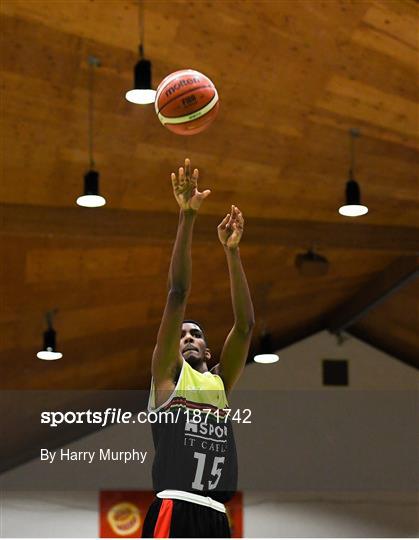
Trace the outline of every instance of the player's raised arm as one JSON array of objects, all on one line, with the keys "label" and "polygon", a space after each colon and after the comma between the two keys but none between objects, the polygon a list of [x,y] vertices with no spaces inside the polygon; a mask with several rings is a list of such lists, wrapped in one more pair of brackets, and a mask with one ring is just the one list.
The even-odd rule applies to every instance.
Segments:
[{"label": "player's raised arm", "polygon": [[240,257],[239,246],[244,227],[244,219],[239,209],[233,205],[230,213],[226,215],[218,227],[218,235],[226,254],[229,271],[232,302],[234,317],[234,324],[225,341],[221,355],[219,369],[219,373],[223,380],[226,392],[230,391],[241,374],[246,362],[255,320],[253,306],[248,285]]},{"label": "player's raised arm", "polygon": [[172,172],[171,177],[174,196],[180,208],[178,228],[170,265],[168,280],[168,294],[166,304],[158,333],[157,340],[152,359],[152,375],[157,386],[172,378],[173,373],[181,362],[179,351],[179,343],[181,328],[181,324],[183,320],[188,296],[190,291],[192,265],[191,261],[191,247],[193,227],[197,213],[204,199],[210,194],[209,189],[199,193],[197,185],[199,172],[196,168],[191,176],[190,169],[190,160],[186,159],[184,168],[180,166],[178,176]]}]

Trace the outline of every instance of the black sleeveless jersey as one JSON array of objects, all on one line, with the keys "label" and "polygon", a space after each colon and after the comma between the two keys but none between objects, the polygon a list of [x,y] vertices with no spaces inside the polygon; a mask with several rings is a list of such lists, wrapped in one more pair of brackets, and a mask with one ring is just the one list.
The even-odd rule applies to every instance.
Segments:
[{"label": "black sleeveless jersey", "polygon": [[201,373],[195,370],[184,360],[176,387],[169,399],[159,407],[155,408],[155,388],[152,380],[148,411],[156,413],[150,416],[155,452],[152,472],[154,489],[158,492],[167,489],[173,489],[191,492],[210,497],[220,502],[226,502],[233,496],[237,486],[237,454],[223,381],[220,377],[209,372]]}]

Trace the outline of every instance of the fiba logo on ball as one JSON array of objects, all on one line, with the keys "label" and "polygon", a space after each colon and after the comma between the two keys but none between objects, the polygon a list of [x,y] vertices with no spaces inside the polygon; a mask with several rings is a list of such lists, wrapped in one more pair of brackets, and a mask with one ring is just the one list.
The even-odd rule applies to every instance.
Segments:
[{"label": "fiba logo on ball", "polygon": [[108,522],[114,532],[121,536],[128,536],[138,531],[141,525],[141,518],[139,508],[133,504],[128,502],[123,502],[115,505],[109,510],[107,516]]},{"label": "fiba logo on ball", "polygon": [[202,73],[191,69],[185,69],[173,73],[164,78],[157,88],[155,103],[155,111],[161,123],[172,132],[182,135],[192,135],[204,131],[214,120],[218,113],[219,105],[218,93],[212,81]]}]

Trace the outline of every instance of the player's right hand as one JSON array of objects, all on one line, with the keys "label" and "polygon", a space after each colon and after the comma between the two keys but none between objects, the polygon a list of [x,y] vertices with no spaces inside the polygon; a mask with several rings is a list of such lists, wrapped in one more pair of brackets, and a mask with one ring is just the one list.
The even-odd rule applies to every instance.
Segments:
[{"label": "player's right hand", "polygon": [[217,229],[220,242],[229,249],[236,249],[240,242],[243,233],[244,225],[244,219],[242,214],[238,207],[232,204],[231,213],[228,213],[218,226]]},{"label": "player's right hand", "polygon": [[209,189],[199,193],[197,184],[199,173],[198,169],[194,169],[192,177],[190,173],[190,160],[186,158],[184,167],[180,167],[178,176],[172,172],[171,177],[174,195],[176,200],[183,211],[197,212],[203,201],[211,192]]}]

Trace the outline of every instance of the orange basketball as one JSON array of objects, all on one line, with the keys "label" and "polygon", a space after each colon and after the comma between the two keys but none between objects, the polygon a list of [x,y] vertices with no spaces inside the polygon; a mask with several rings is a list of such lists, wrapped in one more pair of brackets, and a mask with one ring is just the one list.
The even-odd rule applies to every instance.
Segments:
[{"label": "orange basketball", "polygon": [[218,113],[219,105],[218,93],[212,81],[200,72],[190,69],[185,69],[173,73],[164,78],[157,88],[155,103],[155,109],[160,122],[168,129],[178,134],[185,135],[192,135],[203,131],[212,123]]}]

